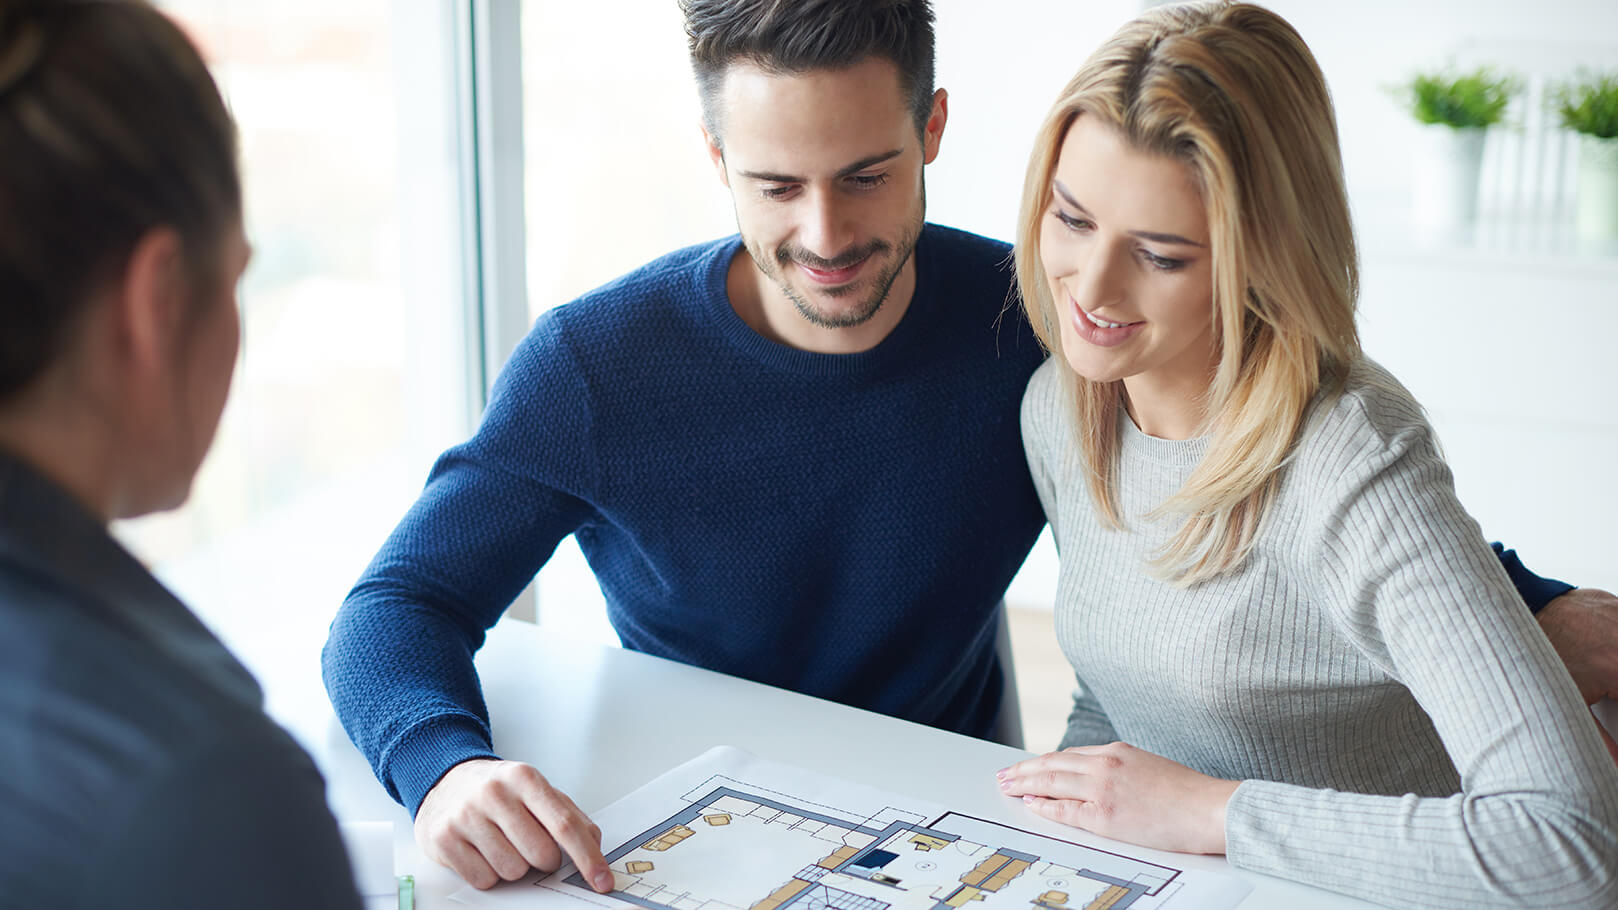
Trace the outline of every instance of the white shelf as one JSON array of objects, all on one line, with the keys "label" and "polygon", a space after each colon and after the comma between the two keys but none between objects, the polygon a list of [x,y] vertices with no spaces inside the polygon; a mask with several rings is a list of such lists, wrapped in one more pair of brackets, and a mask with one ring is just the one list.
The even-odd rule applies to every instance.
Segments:
[{"label": "white shelf", "polygon": [[[1618,280],[1618,238],[1601,241],[1577,237],[1570,213],[1554,217],[1484,212],[1467,228],[1444,233],[1415,227],[1407,200],[1386,197],[1368,200],[1354,207],[1354,220],[1362,264],[1381,263],[1404,266],[1425,264],[1440,268],[1503,269],[1518,271],[1555,271],[1573,278],[1575,274]],[[1612,296],[1618,303],[1618,286]]]}]

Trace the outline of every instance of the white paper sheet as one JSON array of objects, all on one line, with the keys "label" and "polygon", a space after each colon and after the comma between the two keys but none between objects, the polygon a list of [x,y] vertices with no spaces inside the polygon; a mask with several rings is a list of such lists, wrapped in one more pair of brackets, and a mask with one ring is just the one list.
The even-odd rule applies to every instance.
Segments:
[{"label": "white paper sheet", "polygon": [[1174,867],[1173,855],[1141,850],[1137,855],[1108,841],[1106,850],[1082,845],[1080,831],[1069,841],[761,759],[732,747],[718,747],[667,773],[593,816],[603,832],[603,848],[616,877],[617,891],[603,896],[584,887],[572,866],[482,892],[466,887],[450,897],[471,907],[582,910],[1076,910],[1102,906],[1115,910],[1222,910],[1236,906],[1252,887],[1233,875]]}]

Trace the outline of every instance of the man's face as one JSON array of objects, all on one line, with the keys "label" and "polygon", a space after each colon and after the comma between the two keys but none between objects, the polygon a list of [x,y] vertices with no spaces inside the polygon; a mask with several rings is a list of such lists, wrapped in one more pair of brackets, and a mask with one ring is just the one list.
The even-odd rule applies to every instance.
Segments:
[{"label": "man's face", "polygon": [[718,100],[723,149],[710,135],[710,153],[732,195],[740,233],[759,274],[759,292],[766,309],[788,301],[810,325],[830,329],[857,327],[873,319],[891,293],[907,302],[915,281],[910,259],[924,219],[923,165],[935,158],[944,120],[941,92],[925,134],[918,134],[892,62],[873,58],[849,68],[778,76],[743,62],[729,68]]}]

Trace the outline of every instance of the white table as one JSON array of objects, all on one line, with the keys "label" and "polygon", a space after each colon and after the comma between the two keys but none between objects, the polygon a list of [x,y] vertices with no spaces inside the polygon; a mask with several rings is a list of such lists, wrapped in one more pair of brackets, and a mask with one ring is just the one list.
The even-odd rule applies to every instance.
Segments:
[{"label": "white table", "polygon": [[[1041,820],[995,788],[994,772],[1028,753],[633,652],[557,638],[530,624],[507,620],[494,629],[477,660],[493,722],[496,750],[504,756],[533,763],[588,812],[603,807],[665,771],[718,744],[731,744],[763,757],[947,805],[954,809],[1061,836],[1064,829]],[[308,623],[299,631],[280,626],[277,637],[254,636],[245,628],[222,628],[228,643],[239,650],[265,686],[271,712],[303,742],[327,776],[331,806],[341,821],[393,821],[396,870],[416,876],[417,907],[427,910],[460,906],[446,897],[463,885],[452,873],[425,858],[414,843],[409,814],[390,799],[338,725],[319,685],[317,657],[324,624]],[[1175,857],[1180,867],[1229,870],[1256,885],[1241,908],[1352,908],[1370,904],[1266,876],[1232,870],[1221,857]]]}]

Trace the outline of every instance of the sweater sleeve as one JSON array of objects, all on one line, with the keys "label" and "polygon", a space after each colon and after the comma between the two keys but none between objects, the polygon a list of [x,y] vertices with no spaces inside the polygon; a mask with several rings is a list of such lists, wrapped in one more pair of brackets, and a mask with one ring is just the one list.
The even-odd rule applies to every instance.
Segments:
[{"label": "sweater sleeve", "polygon": [[1082,678],[1076,678],[1076,688],[1073,694],[1073,706],[1069,714],[1064,734],[1058,746],[1058,750],[1081,746],[1105,745],[1120,739],[1111,721],[1090,688],[1086,686]]},{"label": "sweater sleeve", "polygon": [[1059,438],[1059,421],[1055,419],[1063,395],[1054,360],[1047,360],[1032,376],[1025,390],[1020,409],[1020,427],[1026,459],[1042,508],[1055,540],[1060,539],[1053,459],[1064,441]]},{"label": "sweater sleeve", "polygon": [[1492,541],[1490,545],[1515,588],[1533,613],[1537,614],[1554,599],[1574,589],[1574,585],[1560,580],[1541,576],[1526,567],[1514,550],[1506,548],[1502,543]]},{"label": "sweater sleeve", "polygon": [[1255,780],[1243,781],[1227,807],[1228,858],[1240,867],[1308,882],[1388,905],[1472,908],[1503,906],[1613,907],[1618,901],[1618,772],[1605,752],[1572,681],[1454,492],[1452,479],[1414,402],[1400,399],[1409,410],[1397,416],[1392,434],[1368,427],[1378,420],[1342,420],[1326,428],[1314,448],[1322,454],[1306,475],[1318,485],[1317,533],[1302,545],[1303,566],[1344,634],[1388,675],[1408,688],[1430,717],[1461,779],[1461,793],[1440,797],[1354,794]]},{"label": "sweater sleeve", "polygon": [[[1053,359],[1046,362],[1031,378],[1021,406],[1021,424],[1025,453],[1038,495],[1055,541],[1063,540],[1055,483],[1056,459],[1075,454],[1068,451],[1071,445],[1061,418],[1061,409],[1066,406],[1066,396],[1060,380],[1065,364]],[[1092,689],[1077,677],[1072,706],[1058,749],[1110,743],[1119,740],[1116,731]]]},{"label": "sweater sleeve", "polygon": [[486,634],[551,555],[559,542],[593,517],[585,498],[594,484],[589,401],[577,365],[549,319],[541,321],[513,354],[495,385],[487,411],[475,437],[440,456],[421,495],[380,550],[338,611],[322,656],[323,678],[339,719],[390,794],[414,814],[426,794],[451,767],[470,758],[494,757],[487,712],[472,659]]}]

